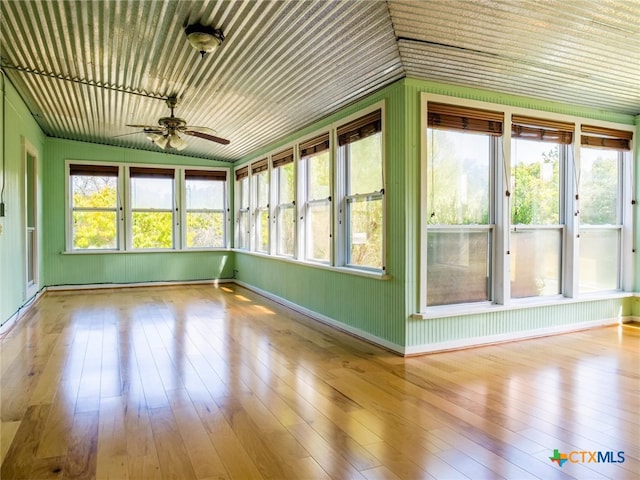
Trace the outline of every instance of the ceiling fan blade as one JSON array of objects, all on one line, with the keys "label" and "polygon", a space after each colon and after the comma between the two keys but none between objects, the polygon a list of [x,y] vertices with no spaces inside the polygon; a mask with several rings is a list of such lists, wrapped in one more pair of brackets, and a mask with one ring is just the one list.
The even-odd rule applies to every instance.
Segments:
[{"label": "ceiling fan blade", "polygon": [[153,126],[149,125],[135,124],[126,124],[127,127],[139,128],[147,130],[147,129],[156,130],[159,128],[157,125]]},{"label": "ceiling fan blade", "polygon": [[183,133],[187,135],[198,137],[203,139],[219,143],[227,146],[230,142],[229,140],[219,137],[194,130],[184,130]]},{"label": "ceiling fan blade", "polygon": [[196,131],[204,133],[208,133],[211,135],[215,135],[217,132],[213,129],[209,127],[201,126],[195,126],[189,125],[184,127],[185,130]]},{"label": "ceiling fan blade", "polygon": [[142,130],[142,131],[131,132],[129,133],[112,136],[111,138],[116,138],[121,137],[138,134],[142,133],[146,133],[146,132]]}]

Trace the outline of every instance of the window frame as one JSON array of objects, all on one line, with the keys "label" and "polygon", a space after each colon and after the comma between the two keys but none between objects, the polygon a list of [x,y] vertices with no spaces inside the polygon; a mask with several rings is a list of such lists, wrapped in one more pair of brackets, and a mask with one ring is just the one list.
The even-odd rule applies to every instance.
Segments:
[{"label": "window frame", "polygon": [[[503,160],[501,154],[501,142],[503,138],[505,122],[503,118],[502,123],[502,135],[492,134],[486,132],[470,131],[465,133],[472,135],[484,135],[488,137],[488,160],[489,164],[488,175],[488,203],[487,207],[488,221],[483,224],[476,223],[470,224],[459,223],[443,224],[431,224],[427,221],[425,227],[425,266],[424,281],[421,285],[421,291],[424,295],[425,308],[445,308],[452,305],[489,305],[493,303],[498,295],[498,287],[495,274],[496,264],[497,243],[496,238],[498,229],[497,220],[498,216],[496,207],[497,201],[496,194],[498,190],[497,186],[501,178],[498,174]],[[485,232],[488,238],[487,280],[486,286],[488,299],[468,302],[429,305],[428,300],[428,290],[429,286],[428,271],[428,260],[426,256],[429,233],[443,233],[445,232],[454,232],[467,234]],[[425,196],[425,209],[433,210],[429,199],[430,191],[426,191]],[[427,125],[423,135],[433,141],[433,136],[428,133],[431,128],[427,119]],[[425,158],[425,177],[430,170],[428,163],[431,157]],[[456,131],[461,134],[466,132],[453,128],[444,128],[445,131]],[[425,182],[430,182],[429,178],[425,178]],[[424,144],[428,143],[425,137]],[[429,147],[426,152],[430,152]]]},{"label": "window frame", "polygon": [[[249,164],[237,167],[234,171],[234,196],[235,218],[234,247],[245,252],[251,250],[251,223],[250,219],[251,191],[251,181],[249,173]],[[247,204],[245,206],[243,202],[246,193]],[[246,230],[243,229],[243,222],[246,222]]]},{"label": "window frame", "polygon": [[[180,173],[180,184],[182,188],[181,204],[183,207],[181,210],[181,218],[180,223],[185,227],[180,229],[181,237],[181,244],[185,250],[195,251],[229,247],[229,214],[230,210],[229,203],[229,188],[228,176],[229,172],[225,171],[225,180],[213,179],[218,175],[205,173],[208,172],[217,172],[219,171],[204,168],[193,167],[182,169]],[[189,212],[202,213],[222,213],[223,231],[222,246],[189,247],[187,241],[188,225],[187,221]],[[211,182],[221,182],[223,186],[222,205],[222,209],[189,209],[187,201],[187,185],[188,177],[192,175],[197,175],[196,172],[203,172],[203,175],[211,177]]]},{"label": "window frame", "polygon": [[[230,171],[229,167],[211,167],[184,165],[170,165],[152,164],[113,162],[67,159],[65,163],[65,247],[64,254],[89,254],[136,253],[204,251],[215,251],[229,248],[229,227],[230,219],[228,214]],[[118,169],[117,184],[118,188],[117,199],[117,222],[118,228],[117,249],[79,249],[73,248],[73,213],[71,177],[70,170],[72,165],[90,169],[94,167],[114,167]],[[149,209],[132,209],[130,174],[130,168],[138,169],[161,170],[173,170],[172,191],[173,201],[172,212],[172,218],[173,240],[171,248],[133,248],[132,215],[133,211],[145,211]],[[224,203],[227,207],[226,218],[224,224],[225,245],[222,247],[186,248],[186,223],[184,219],[186,206],[185,191],[185,170],[199,170],[211,172],[225,172]]]},{"label": "window frame", "polygon": [[[583,224],[581,213],[577,215],[578,222],[577,233],[582,239],[582,233],[595,232],[615,231],[618,237],[617,246],[617,280],[615,289],[594,290],[587,292],[581,292],[579,272],[576,276],[576,288],[579,294],[587,295],[628,290],[630,282],[630,271],[629,262],[624,257],[625,245],[633,245],[633,235],[628,227],[633,209],[629,207],[632,193],[626,193],[634,187],[626,179],[633,178],[631,171],[627,171],[627,167],[633,170],[632,159],[632,151],[627,151],[609,144],[606,148],[616,152],[617,173],[616,220],[616,224]],[[597,149],[597,146],[590,143],[585,143],[584,137],[580,135],[581,141],[579,157],[580,160],[575,169],[580,169],[582,165],[582,157],[583,149]],[[580,259],[579,250],[582,242],[578,242],[577,263]],[[581,125],[580,134],[590,127],[585,128]],[[582,191],[583,187],[579,184],[578,189]],[[578,180],[582,177],[580,173]]]},{"label": "window frame", "polygon": [[[163,167],[130,165],[126,170],[126,197],[128,200],[125,207],[128,228],[127,230],[126,243],[127,249],[136,252],[148,251],[151,252],[164,252],[179,249],[176,229],[179,215],[178,202],[178,197],[176,177],[177,170],[173,169],[173,177],[159,175],[155,177],[154,170],[172,170],[172,169]],[[171,213],[171,218],[172,230],[171,235],[172,239],[171,246],[164,248],[160,247],[140,248],[134,248],[134,241],[133,222],[134,213]],[[172,205],[170,209],[162,208],[136,208],[133,204],[133,182],[134,178],[161,178],[171,179],[171,201]],[[148,170],[148,173],[141,173],[139,176],[130,174],[132,169],[139,171]]]},{"label": "window frame", "polygon": [[[337,182],[336,188],[337,196],[336,206],[337,210],[336,215],[338,219],[337,240],[334,244],[336,252],[335,263],[349,269],[367,271],[385,274],[387,270],[387,253],[386,248],[387,240],[386,236],[387,228],[386,181],[386,139],[385,112],[384,103],[379,103],[341,120],[335,130],[336,140],[333,144],[337,154],[336,168]],[[350,160],[350,150],[346,146],[353,142],[340,146],[337,140],[338,132],[342,127],[356,122],[380,110],[380,131],[375,134],[380,133],[381,173],[381,190],[372,192],[356,193],[350,193],[350,182],[351,174],[349,170]],[[368,202],[380,200],[382,213],[381,226],[381,268],[355,264],[351,262],[350,204],[363,201]]]},{"label": "window frame", "polygon": [[[295,254],[291,256],[279,255],[275,244],[277,239],[274,224],[278,211],[276,190],[278,186],[273,167],[269,161],[270,215],[272,228],[270,234],[270,247],[268,252],[257,251],[253,244],[250,249],[239,248],[239,217],[241,213],[239,202],[240,188],[239,181],[235,179],[236,219],[235,248],[241,252],[256,255],[269,255],[282,261],[301,263],[314,267],[372,278],[385,280],[390,278],[387,272],[387,220],[386,189],[386,136],[385,101],[381,100],[369,106],[298,138],[293,142],[280,147],[269,154],[266,158],[270,158],[289,144],[293,147],[295,160],[296,220],[296,239]],[[381,249],[383,268],[379,269],[347,264],[347,243],[344,238],[347,231],[344,225],[345,217],[344,213],[346,176],[344,156],[340,154],[337,144],[337,128],[380,110],[381,132],[381,151],[382,191],[368,193],[369,197],[378,195],[382,202]],[[326,199],[311,199],[307,202],[307,169],[300,151],[300,146],[328,133],[329,146],[330,182],[330,196]],[[317,261],[306,257],[307,241],[306,223],[307,209],[316,204],[326,204],[327,200],[329,204],[330,224],[330,242],[331,252],[329,262]],[[256,190],[254,178],[251,174],[251,194],[249,209],[251,216],[249,237],[254,244],[256,240]],[[252,164],[265,157],[259,155],[235,167],[235,172],[244,168],[249,169]],[[353,195],[354,199],[361,195]]]},{"label": "window frame", "polygon": [[[579,247],[577,239],[580,229],[576,181],[580,166],[580,154],[581,126],[585,124],[605,130],[610,129],[622,131],[625,139],[637,134],[633,126],[563,114],[539,111],[526,108],[421,92],[421,125],[420,155],[422,172],[426,172],[428,148],[426,136],[428,122],[427,102],[438,102],[466,107],[503,111],[505,116],[504,133],[496,172],[495,211],[496,219],[494,248],[496,253],[493,264],[495,290],[493,302],[481,305],[459,304],[427,306],[427,266],[428,182],[425,174],[420,175],[420,235],[418,256],[420,288],[416,304],[416,318],[433,318],[464,312],[475,312],[492,311],[497,308],[518,308],[531,305],[546,305],[570,299],[593,298],[591,294],[581,294],[578,289]],[[552,123],[563,122],[573,123],[573,141],[568,145],[564,168],[564,178],[560,183],[560,217],[558,227],[564,231],[561,281],[563,285],[562,295],[552,296],[511,298],[509,256],[511,224],[510,208],[511,146],[512,115],[528,116],[548,120]],[[631,204],[633,197],[633,189],[629,180],[633,178],[633,156],[637,150],[637,137],[630,140],[609,142],[613,145],[629,146],[629,151],[624,152],[620,171],[623,181],[618,190],[622,207],[621,230],[621,252],[618,267],[620,274],[620,290],[596,293],[603,295],[619,294],[633,290],[633,271],[631,254],[633,242],[633,217]],[[519,225],[517,229],[525,229],[526,225]]]},{"label": "window frame", "polygon": [[[301,206],[300,213],[301,222],[300,229],[300,236],[303,240],[300,246],[300,260],[325,265],[334,265],[334,213],[333,209],[334,175],[334,161],[333,148],[334,142],[331,141],[331,135],[329,131],[325,131],[301,142],[298,149],[299,153],[300,189]],[[317,205],[327,207],[330,221],[329,228],[329,258],[325,260],[312,257],[310,253],[311,249],[310,241],[311,233],[310,210]],[[312,187],[312,182],[310,162],[316,155],[327,152],[329,159],[329,195],[324,198],[310,198]],[[303,145],[315,140],[319,141],[326,137],[327,149],[323,149],[306,155],[302,150]]]},{"label": "window frame", "polygon": [[[96,162],[74,161],[67,160],[65,163],[65,195],[66,199],[65,220],[66,224],[65,229],[65,252],[70,252],[79,253],[83,252],[90,253],[106,253],[121,252],[124,248],[124,236],[125,230],[124,226],[123,203],[122,198],[124,189],[122,179],[122,166],[116,164],[105,162]],[[107,168],[111,169],[115,167],[117,170],[117,176],[107,175],[116,179],[116,204],[115,208],[90,208],[86,207],[74,208],[73,199],[72,175],[71,170],[74,166],[83,168],[89,171],[93,169]],[[74,247],[74,228],[73,215],[75,211],[109,212],[113,211],[116,215],[116,244],[115,248],[93,248],[82,249]]]},{"label": "window frame", "polygon": [[[271,232],[270,224],[271,214],[270,208],[272,187],[271,184],[271,175],[268,158],[252,162],[250,170],[251,170],[250,179],[251,192],[250,196],[253,200],[253,203],[250,199],[251,211],[251,222],[253,235],[251,235],[250,250],[263,254],[270,254],[270,249],[272,244],[270,236]],[[264,216],[267,230],[266,235],[258,227]],[[261,239],[259,238],[261,234],[266,236],[266,244],[262,250],[260,247]],[[266,204],[260,204],[260,198],[262,195],[262,188],[266,188],[266,193],[263,197],[266,198]],[[262,164],[258,168],[256,164]]]},{"label": "window frame", "polygon": [[[273,206],[272,213],[272,223],[273,228],[270,229],[271,237],[270,242],[272,254],[288,258],[295,258],[297,249],[297,209],[296,205],[297,191],[297,171],[296,150],[292,145],[269,157],[271,168],[270,174],[271,184],[270,190],[272,195],[270,202]],[[282,213],[287,210],[291,210],[293,215],[293,224],[292,228],[293,236],[291,249],[291,253],[282,252],[282,239],[283,221]],[[283,202],[281,198],[282,177],[283,169],[291,165],[293,178],[292,199],[290,202]]]}]

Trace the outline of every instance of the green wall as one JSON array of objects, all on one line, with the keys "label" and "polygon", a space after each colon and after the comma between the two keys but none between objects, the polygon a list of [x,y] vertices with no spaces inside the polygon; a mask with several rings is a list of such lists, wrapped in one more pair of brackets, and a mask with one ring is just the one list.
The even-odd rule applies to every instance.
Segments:
[{"label": "green wall", "polygon": [[[598,110],[412,79],[404,79],[324,119],[242,159],[238,163],[249,161],[342,119],[379,101],[385,101],[386,116],[385,121],[387,229],[387,278],[373,278],[240,251],[85,254],[65,254],[65,159],[129,163],[223,166],[227,164],[157,152],[142,151],[45,137],[11,86],[7,87],[7,159],[6,190],[7,216],[0,219],[4,231],[0,238],[0,322],[8,318],[25,302],[25,247],[23,206],[22,137],[26,137],[39,153],[40,202],[39,215],[41,256],[41,286],[195,280],[236,277],[239,282],[299,306],[346,329],[397,350],[415,352],[426,346],[553,328],[578,326],[583,322],[597,321],[621,315],[640,315],[640,300],[635,298],[611,298],[602,300],[574,301],[528,308],[498,308],[494,311],[437,318],[421,318],[414,315],[419,312],[420,192],[421,92],[427,92],[636,125],[636,140],[640,132],[640,118]],[[634,290],[640,289],[637,276]],[[640,160],[636,150],[636,169]],[[640,265],[636,258],[636,271]]]},{"label": "green wall", "polygon": [[405,90],[402,83],[398,82],[339,112],[244,159],[240,163],[260,156],[280,146],[294,141],[384,99],[386,114],[386,158],[385,175],[386,179],[387,225],[386,272],[391,279],[377,279],[295,263],[240,252],[236,252],[236,279],[287,300],[337,322],[349,330],[362,333],[396,350],[404,345],[406,320],[405,291],[408,257],[405,242],[406,220],[404,209],[411,192],[406,189],[407,173],[404,154]]},{"label": "green wall", "polygon": [[476,340],[481,337],[492,338],[511,334],[520,335],[528,331],[548,331],[557,328],[578,328],[581,323],[596,322],[640,312],[640,303],[630,298],[611,298],[600,300],[571,301],[527,308],[498,308],[494,311],[475,314],[455,315],[439,318],[420,318],[413,315],[420,311],[420,253],[421,93],[426,92],[626,124],[634,124],[634,117],[595,109],[413,79],[404,79],[356,104],[242,159],[240,163],[254,159],[351,114],[379,100],[384,100],[386,107],[386,166],[388,227],[387,232],[387,271],[392,280],[377,280],[236,251],[236,276],[242,282],[326,317],[352,331],[361,332],[399,351],[418,352],[433,345]]},{"label": "green wall", "polygon": [[203,280],[229,278],[233,275],[233,253],[228,251],[213,252],[193,251],[126,253],[83,253],[65,254],[65,160],[75,160],[201,166],[230,166],[226,163],[174,155],[161,152],[153,152],[58,139],[46,138],[43,190],[44,204],[44,230],[47,234],[43,245],[44,279],[47,286],[68,285]]},{"label": "green wall", "polygon": [[[25,211],[25,178],[23,140],[27,141],[34,147],[38,154],[37,168],[40,178],[42,170],[45,136],[36,123],[22,100],[7,79],[4,90],[6,125],[0,125],[4,135],[0,137],[0,155],[5,155],[0,162],[4,161],[4,186],[5,216],[0,218],[0,278],[0,324],[8,319],[27,301],[26,276],[26,234]],[[41,225],[42,208],[38,208],[38,220]],[[42,244],[42,230],[39,231],[38,243]],[[37,192],[41,193],[40,183]],[[6,142],[3,150],[1,143]],[[42,195],[38,195],[41,201]]]}]

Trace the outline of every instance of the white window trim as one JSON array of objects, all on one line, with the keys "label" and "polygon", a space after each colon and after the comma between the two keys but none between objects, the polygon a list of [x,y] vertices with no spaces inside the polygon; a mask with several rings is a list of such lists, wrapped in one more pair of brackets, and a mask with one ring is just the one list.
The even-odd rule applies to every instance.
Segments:
[{"label": "white window trim", "polygon": [[[334,191],[336,200],[335,204],[337,223],[337,233],[334,240],[334,255],[333,265],[345,268],[364,271],[379,272],[383,275],[387,272],[388,259],[387,254],[387,205],[386,196],[387,188],[386,177],[387,152],[386,145],[386,105],[383,100],[333,123],[331,129],[332,151],[336,157],[334,165],[335,183]],[[381,115],[382,189],[380,193],[382,197],[382,268],[378,269],[349,264],[350,253],[346,203],[349,197],[355,197],[359,195],[347,195],[346,158],[338,144],[336,131],[338,127],[349,123],[375,111],[380,109]],[[377,191],[361,195],[365,196],[378,195]]]},{"label": "white window trim", "polygon": [[[183,240],[182,225],[187,225],[183,220],[183,208],[186,204],[183,193],[184,170],[226,171],[227,177],[225,184],[225,204],[228,211],[230,186],[232,171],[227,167],[206,167],[194,165],[152,164],[96,161],[79,159],[65,159],[65,250],[61,253],[67,255],[89,255],[114,254],[174,253],[187,252],[218,251],[230,250],[229,242],[230,234],[229,230],[230,216],[226,211],[225,234],[225,243],[224,247],[198,248],[186,248],[186,244]],[[73,249],[72,207],[70,165],[77,165],[118,166],[118,172],[117,183],[118,187],[117,204],[117,241],[118,249]],[[174,170],[173,207],[174,240],[172,248],[154,249],[132,249],[131,215],[132,211],[131,205],[129,167],[152,168],[164,168]]]},{"label": "white window trim", "polygon": [[[261,257],[266,257],[288,262],[339,272],[386,280],[393,277],[387,273],[387,255],[386,160],[386,120],[385,101],[382,100],[298,138],[294,142],[279,146],[268,153],[269,197],[269,211],[270,225],[273,226],[274,215],[277,215],[277,199],[275,191],[276,184],[271,163],[271,155],[290,147],[294,148],[296,204],[295,254],[291,257],[277,254],[277,248],[274,227],[269,229],[270,248],[268,252],[256,251],[256,190],[250,164],[266,155],[257,155],[249,160],[235,166],[233,171],[235,228],[234,237],[234,251]],[[346,200],[344,159],[339,154],[336,131],[338,127],[371,113],[381,109],[382,125],[381,145],[382,153],[382,184],[383,192],[372,194],[381,196],[383,213],[382,226],[382,253],[383,269],[378,269],[346,264],[347,254],[346,230],[344,223],[344,204]],[[306,238],[305,228],[306,204],[305,168],[299,158],[299,144],[328,132],[330,148],[331,182],[331,257],[329,262],[321,262],[305,258]],[[234,172],[246,166],[249,171],[249,188],[251,193],[249,202],[250,226],[249,236],[251,243],[248,249],[239,248],[239,215],[240,193]]]},{"label": "white window trim", "polygon": [[[577,285],[578,244],[567,239],[575,239],[575,234],[580,228],[579,221],[573,213],[578,208],[575,204],[575,190],[574,171],[570,168],[566,169],[560,188],[564,199],[565,210],[561,212],[561,223],[564,214],[564,236],[562,281],[565,295],[516,299],[510,299],[510,264],[508,256],[499,252],[506,252],[509,242],[507,238],[512,229],[506,201],[499,201],[504,195],[501,186],[508,186],[511,170],[511,118],[513,114],[575,123],[573,150],[576,170],[580,168],[580,137],[582,124],[598,126],[633,132],[637,135],[635,126],[590,119],[571,115],[548,112],[422,92],[421,99],[420,140],[421,172],[426,172],[428,149],[425,133],[428,127],[427,106],[428,101],[505,112],[502,142],[502,154],[498,154],[499,165],[496,172],[495,213],[496,226],[494,268],[494,303],[482,302],[478,304],[458,304],[443,306],[427,306],[427,259],[425,254],[427,250],[428,188],[426,175],[422,174],[420,180],[421,197],[420,206],[419,291],[417,310],[416,318],[437,318],[448,315],[459,314],[463,310],[475,313],[500,309],[519,308],[520,304],[526,306],[555,304],[570,299],[578,301],[596,298],[593,294],[578,294]],[[633,289],[634,269],[632,255],[633,236],[632,187],[630,180],[622,183],[620,194],[623,207],[622,217],[622,240],[620,260],[621,290],[609,293],[606,298],[616,295],[624,296]],[[633,137],[632,152],[625,152],[622,168],[624,178],[633,180],[633,160],[636,150],[637,138]]]},{"label": "white window trim", "polygon": [[[207,251],[213,249],[230,248],[229,240],[230,236],[229,232],[230,224],[229,189],[229,176],[231,172],[227,172],[227,180],[223,182],[223,209],[187,209],[186,186],[186,170],[192,170],[211,171],[213,170],[203,167],[182,168],[179,174],[179,184],[182,188],[180,193],[180,205],[182,205],[180,219],[180,224],[186,227],[179,229],[180,239],[183,250],[194,251]],[[222,213],[224,229],[223,234],[223,241],[221,247],[187,247],[187,215],[189,212],[216,213]],[[220,180],[211,180],[215,182]]]}]

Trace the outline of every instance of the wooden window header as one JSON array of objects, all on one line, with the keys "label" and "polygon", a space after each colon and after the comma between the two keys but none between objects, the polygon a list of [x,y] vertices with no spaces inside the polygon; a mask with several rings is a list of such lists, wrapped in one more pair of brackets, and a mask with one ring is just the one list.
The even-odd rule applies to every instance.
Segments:
[{"label": "wooden window header", "polygon": [[259,160],[251,164],[251,173],[254,174],[262,172],[267,170],[268,168],[268,162],[267,157],[263,159]]},{"label": "wooden window header", "polygon": [[501,136],[503,133],[504,113],[498,112],[433,102],[429,102],[427,106],[428,120],[428,127],[436,129],[442,129],[486,134],[494,136]]},{"label": "wooden window header", "polygon": [[517,115],[512,115],[512,138],[515,138],[545,142],[564,144],[571,144],[573,141],[573,134],[575,127],[573,123],[542,119]]},{"label": "wooden window header", "polygon": [[97,165],[75,164],[70,164],[69,169],[70,175],[79,176],[99,176],[118,177],[119,167],[115,165]]},{"label": "wooden window header", "polygon": [[248,166],[245,166],[240,168],[235,171],[236,180],[240,180],[243,178],[248,177]]},{"label": "wooden window header", "polygon": [[277,168],[294,162],[294,156],[293,147],[292,147],[273,155],[271,159],[273,168]]},{"label": "wooden window header", "polygon": [[131,166],[133,167],[129,167],[129,174],[131,178],[174,178],[174,169],[165,168],[143,167],[135,167]]},{"label": "wooden window header", "polygon": [[329,133],[326,133],[319,136],[304,142],[299,145],[300,154],[300,158],[306,158],[325,151],[328,151],[330,146]]},{"label": "wooden window header", "polygon": [[583,125],[582,128],[581,145],[591,147],[627,151],[631,151],[631,141],[633,138],[633,132],[629,131],[619,130],[602,127]]},{"label": "wooden window header", "polygon": [[381,110],[376,110],[376,111],[337,128],[338,143],[341,146],[366,138],[382,131],[382,125]]},{"label": "wooden window header", "polygon": [[227,177],[227,171],[199,170],[185,170],[185,179],[190,180],[199,180],[222,181],[226,181]]}]

